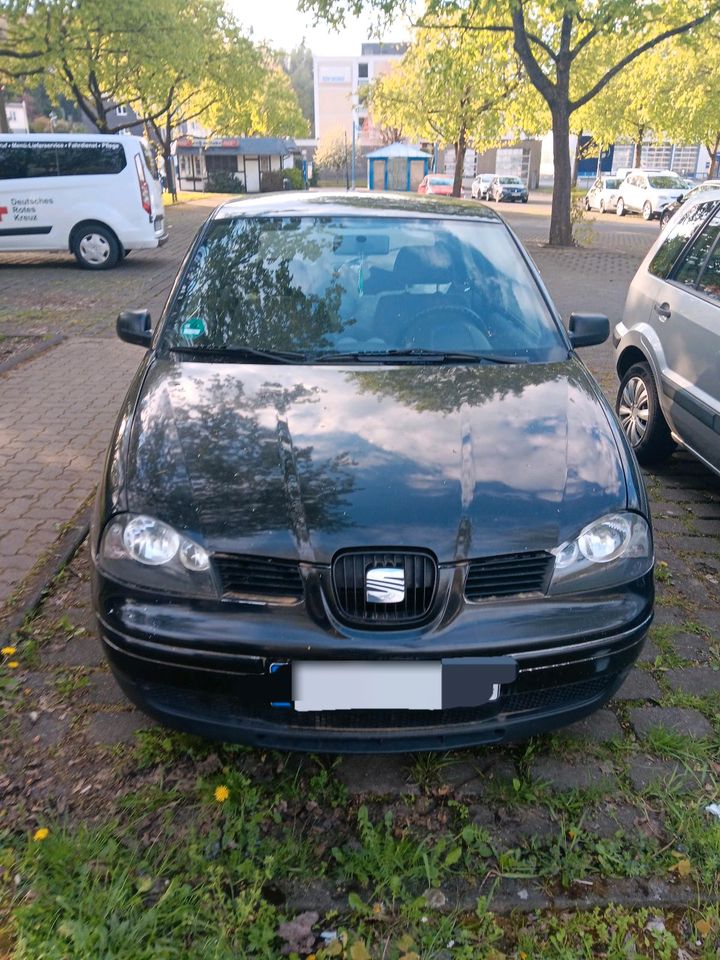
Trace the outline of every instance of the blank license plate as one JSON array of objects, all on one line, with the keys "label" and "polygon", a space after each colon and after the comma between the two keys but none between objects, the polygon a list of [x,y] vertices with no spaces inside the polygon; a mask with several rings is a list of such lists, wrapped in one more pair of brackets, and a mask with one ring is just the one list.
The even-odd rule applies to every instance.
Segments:
[{"label": "blank license plate", "polygon": [[295,661],[292,665],[292,698],[296,711],[325,711],[355,709],[378,709],[437,710],[465,706],[476,706],[498,699],[501,685],[515,680],[517,668],[516,661],[508,657],[489,658],[450,658],[440,661]]}]

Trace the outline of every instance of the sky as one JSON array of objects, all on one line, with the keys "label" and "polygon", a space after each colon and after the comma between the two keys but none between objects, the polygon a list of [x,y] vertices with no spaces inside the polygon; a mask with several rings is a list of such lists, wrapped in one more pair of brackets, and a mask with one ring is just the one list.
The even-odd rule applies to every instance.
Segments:
[{"label": "sky", "polygon": [[[347,27],[339,32],[332,31],[325,23],[314,27],[312,14],[298,13],[296,0],[226,0],[226,5],[244,26],[252,27],[255,41],[266,41],[275,48],[288,49],[298,46],[304,37],[307,45],[314,54],[325,56],[360,55],[360,46],[363,41],[379,39],[373,30],[377,19],[375,15],[369,13],[348,21]],[[407,40],[409,36],[408,21],[399,19],[389,28],[383,31],[382,39],[394,42]]]}]

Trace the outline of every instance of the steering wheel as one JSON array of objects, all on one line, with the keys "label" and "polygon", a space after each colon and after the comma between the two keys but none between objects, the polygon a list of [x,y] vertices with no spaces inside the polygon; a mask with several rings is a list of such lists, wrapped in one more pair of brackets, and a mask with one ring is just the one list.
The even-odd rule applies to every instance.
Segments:
[{"label": "steering wheel", "polygon": [[485,351],[493,349],[491,342],[478,326],[482,324],[482,318],[470,308],[456,305],[436,305],[422,310],[407,324],[403,332],[408,348],[422,348],[443,351]]}]

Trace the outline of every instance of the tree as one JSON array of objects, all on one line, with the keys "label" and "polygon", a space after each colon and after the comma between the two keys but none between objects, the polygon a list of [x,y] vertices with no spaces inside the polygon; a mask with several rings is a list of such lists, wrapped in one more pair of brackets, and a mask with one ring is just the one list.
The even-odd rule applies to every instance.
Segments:
[{"label": "tree", "polygon": [[303,115],[307,121],[310,133],[314,132],[314,85],[312,52],[308,49],[303,38],[300,46],[294,48],[287,54],[280,53],[276,59],[282,66],[288,76]]},{"label": "tree", "polygon": [[322,136],[319,141],[314,156],[314,163],[316,168],[335,171],[345,170],[349,186],[350,148],[348,144],[346,134],[341,130],[336,130]]},{"label": "tree", "polygon": [[[720,13],[720,0],[666,0],[662,3],[639,3],[633,0],[450,0],[430,0],[422,22],[425,27],[443,29],[447,16],[464,18],[468,29],[509,37],[530,82],[544,100],[551,115],[555,173],[549,243],[566,246],[572,243],[571,204],[571,166],[569,143],[571,117],[601,92],[614,77],[645,53],[671,38],[697,30]],[[348,13],[358,13],[365,7],[374,7],[386,16],[409,8],[408,0],[300,0],[302,9],[310,10],[336,24],[343,22]]]},{"label": "tree", "polygon": [[499,142],[509,123],[511,99],[519,84],[519,67],[514,58],[507,59],[503,43],[456,26],[450,26],[440,30],[416,29],[412,43],[401,64],[368,86],[367,99],[374,121],[382,127],[399,128],[410,138],[437,141],[444,145],[452,144],[455,150],[455,169],[453,195],[460,197],[465,155],[469,145],[480,151]]}]

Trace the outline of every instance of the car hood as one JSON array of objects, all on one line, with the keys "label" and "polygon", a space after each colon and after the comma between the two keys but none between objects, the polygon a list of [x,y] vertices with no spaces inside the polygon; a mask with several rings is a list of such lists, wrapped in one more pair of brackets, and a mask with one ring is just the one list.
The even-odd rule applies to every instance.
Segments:
[{"label": "car hood", "polygon": [[625,475],[606,407],[589,375],[577,360],[548,364],[449,366],[279,366],[188,362],[160,359],[150,364],[131,425],[124,472],[128,510],[152,514],[190,533],[215,550],[328,562],[338,549],[353,547],[418,547],[431,549],[441,562],[527,550],[548,549],[577,534],[587,522],[627,504]]}]

